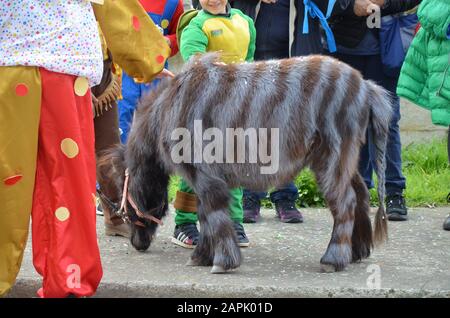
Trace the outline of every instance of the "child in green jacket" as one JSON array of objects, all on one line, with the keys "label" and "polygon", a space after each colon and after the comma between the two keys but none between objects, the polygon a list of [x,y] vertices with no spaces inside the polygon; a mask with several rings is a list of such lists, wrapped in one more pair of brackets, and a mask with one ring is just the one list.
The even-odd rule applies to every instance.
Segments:
[{"label": "child in green jacket", "polygon": [[[431,119],[434,124],[449,127],[449,139],[448,143],[449,161],[450,159],[450,1],[446,0],[424,0],[420,5],[418,11],[418,15],[421,27],[413,41],[407,54],[405,62],[402,68],[397,89],[397,94],[409,100],[418,105],[431,111]],[[450,230],[450,214],[445,221],[443,226],[445,230]],[[450,192],[447,199],[450,201]]]},{"label": "child in green jacket", "polygon": [[[222,59],[223,63],[236,63],[253,60],[255,49],[256,31],[252,19],[236,9],[231,9],[226,0],[199,0],[202,8],[183,30],[179,44],[181,56],[185,62],[194,55],[208,52],[219,51],[223,52]],[[196,212],[196,197],[192,189],[183,179],[179,186],[175,202],[176,214],[175,221],[176,225],[172,242],[186,248],[194,248],[198,241],[199,233],[196,224],[198,219]],[[242,197],[243,193],[241,188],[230,189],[229,213],[234,225],[240,248],[250,245],[242,224],[243,217]]]}]

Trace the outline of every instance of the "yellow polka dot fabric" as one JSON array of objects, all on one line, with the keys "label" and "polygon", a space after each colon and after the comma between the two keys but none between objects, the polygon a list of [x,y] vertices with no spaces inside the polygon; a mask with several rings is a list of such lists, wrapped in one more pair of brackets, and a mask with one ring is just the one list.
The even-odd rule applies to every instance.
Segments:
[{"label": "yellow polka dot fabric", "polygon": [[73,139],[69,138],[66,138],[61,141],[61,150],[65,156],[71,159],[75,158],[78,154],[79,153],[79,149],[78,145]]},{"label": "yellow polka dot fabric", "polygon": [[60,207],[55,211],[55,215],[58,220],[62,222],[63,222],[69,219],[70,215],[70,211],[65,207]]},{"label": "yellow polka dot fabric", "polygon": [[85,96],[89,89],[89,83],[86,77],[78,77],[75,81],[74,86],[74,90],[76,95],[81,97]]}]

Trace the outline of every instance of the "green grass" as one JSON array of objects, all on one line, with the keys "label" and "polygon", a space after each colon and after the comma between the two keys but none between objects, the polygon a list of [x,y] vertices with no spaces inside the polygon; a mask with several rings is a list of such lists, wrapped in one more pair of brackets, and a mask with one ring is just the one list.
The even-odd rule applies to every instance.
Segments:
[{"label": "green grass", "polygon": [[[447,142],[444,138],[443,140],[434,140],[425,144],[412,144],[403,149],[402,155],[403,161],[403,172],[407,181],[407,188],[405,192],[408,207],[430,207],[447,205],[446,199],[447,195],[450,191],[450,169],[447,157]],[[299,198],[296,203],[301,207],[323,207],[325,204],[323,197],[317,186],[313,173],[306,168],[296,179],[295,182],[299,189]],[[171,180],[169,188],[169,199],[172,201],[176,193],[179,177],[173,176]],[[376,190],[372,189],[370,192],[371,196],[371,202],[376,206],[377,200]],[[272,207],[270,200],[265,200],[261,203],[266,207]]]},{"label": "green grass", "polygon": [[[450,168],[448,163],[447,150],[447,141],[445,140],[437,140],[424,144],[413,144],[405,148],[402,153],[403,165],[403,171],[406,177],[407,187],[405,194],[409,206],[442,206],[447,204],[446,199],[447,195],[450,191]],[[373,191],[372,198],[375,198]]]},{"label": "green grass", "polygon": [[179,182],[181,178],[177,176],[171,176],[170,182],[169,185],[168,198],[169,196],[169,202],[173,202],[173,200],[175,197],[177,190]]}]

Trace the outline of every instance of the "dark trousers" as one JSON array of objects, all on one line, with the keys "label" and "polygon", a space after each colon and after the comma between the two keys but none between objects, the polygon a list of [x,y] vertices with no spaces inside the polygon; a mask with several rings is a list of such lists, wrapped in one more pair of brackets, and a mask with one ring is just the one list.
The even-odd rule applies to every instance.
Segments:
[{"label": "dark trousers", "polygon": [[266,4],[262,2],[255,25],[257,31],[256,36],[256,43],[255,60],[259,60],[280,59],[289,57],[289,22],[290,0],[280,0],[273,4]]},{"label": "dark trousers", "polygon": [[[341,54],[336,54],[335,57],[350,65],[361,72],[364,78],[372,80],[392,93],[393,101],[392,105],[393,111],[393,116],[389,128],[389,132],[386,155],[386,192],[388,196],[398,193],[402,193],[406,186],[406,180],[402,173],[402,169],[401,146],[399,124],[400,116],[400,99],[396,94],[396,90],[398,78],[389,77],[384,74],[380,55],[368,55],[364,56]],[[369,134],[366,143],[361,150],[359,166],[359,170],[368,188],[374,188],[372,177],[375,165],[375,149]]]},{"label": "dark trousers", "polygon": [[[278,188],[274,191],[270,193],[270,200],[274,203],[286,200],[291,201],[295,201],[298,197],[298,190],[293,181],[282,187]],[[246,189],[244,189],[243,197],[251,198],[256,201],[266,198],[268,193],[266,192],[259,192],[253,191]]]}]

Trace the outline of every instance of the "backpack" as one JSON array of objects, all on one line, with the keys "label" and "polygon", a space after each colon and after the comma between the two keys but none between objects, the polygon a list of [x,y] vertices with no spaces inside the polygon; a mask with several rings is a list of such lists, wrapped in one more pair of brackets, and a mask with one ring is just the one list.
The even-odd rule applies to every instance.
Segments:
[{"label": "backpack", "polygon": [[176,30],[176,34],[177,42],[180,46],[181,35],[183,31],[189,24],[192,19],[197,16],[197,15],[199,11],[198,9],[191,9],[186,11],[180,16],[177,26]]},{"label": "backpack", "polygon": [[407,53],[415,34],[418,23],[417,10],[413,10],[403,13],[385,16],[381,20],[381,26],[379,34],[380,38],[380,47],[384,74],[391,77],[398,77]]}]

